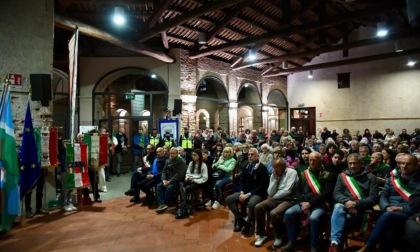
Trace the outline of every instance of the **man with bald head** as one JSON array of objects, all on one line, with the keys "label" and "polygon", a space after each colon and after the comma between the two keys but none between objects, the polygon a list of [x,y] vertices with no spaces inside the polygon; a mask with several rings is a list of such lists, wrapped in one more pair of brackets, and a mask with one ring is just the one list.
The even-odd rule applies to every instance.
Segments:
[{"label": "man with bald head", "polygon": [[273,172],[270,178],[269,186],[267,190],[268,198],[255,206],[256,231],[257,239],[254,244],[257,247],[261,247],[267,238],[267,234],[265,231],[265,223],[266,213],[269,213],[273,228],[273,233],[275,240],[273,246],[276,247],[280,246],[282,242],[281,237],[281,230],[283,222],[283,216],[285,211],[290,207],[295,196],[295,190],[298,183],[298,178],[296,170],[287,167],[286,161],[282,158],[277,158],[273,160]]},{"label": "man with bald head", "polygon": [[285,220],[289,242],[286,246],[282,247],[282,251],[288,252],[296,249],[296,243],[299,233],[298,227],[302,217],[305,214],[309,216],[310,230],[311,252],[319,251],[319,237],[321,222],[321,218],[325,215],[326,211],[327,202],[330,202],[335,183],[335,178],[331,171],[326,170],[322,164],[322,155],[318,152],[312,152],[309,156],[309,168],[302,173],[299,182],[297,189],[297,197],[296,202],[297,204],[287,210],[285,214]]},{"label": "man with bald head", "polygon": [[402,157],[400,164],[400,172],[390,177],[387,181],[383,190],[382,191],[379,204],[383,212],[376,224],[366,244],[360,251],[362,252],[375,250],[377,244],[380,243],[381,251],[393,251],[395,245],[399,243],[404,233],[404,226],[405,222],[412,214],[409,208],[409,199],[412,193],[420,183],[420,175],[417,158],[413,155],[407,154]]}]

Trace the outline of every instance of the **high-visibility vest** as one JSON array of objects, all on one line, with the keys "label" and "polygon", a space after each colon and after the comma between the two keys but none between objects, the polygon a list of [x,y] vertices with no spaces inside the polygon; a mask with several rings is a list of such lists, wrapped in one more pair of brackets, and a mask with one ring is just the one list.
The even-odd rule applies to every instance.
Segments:
[{"label": "high-visibility vest", "polygon": [[173,143],[173,139],[171,138],[167,139],[165,136],[164,141],[164,145],[170,148],[172,147]]},{"label": "high-visibility vest", "polygon": [[188,138],[185,138],[185,135],[182,135],[182,138],[181,147],[185,149],[191,149],[192,147],[192,138],[190,134]]},{"label": "high-visibility vest", "polygon": [[158,147],[156,146],[158,145],[160,141],[160,137],[159,132],[156,136],[155,138],[153,135],[150,135],[149,139],[150,145],[151,143],[154,147]]}]

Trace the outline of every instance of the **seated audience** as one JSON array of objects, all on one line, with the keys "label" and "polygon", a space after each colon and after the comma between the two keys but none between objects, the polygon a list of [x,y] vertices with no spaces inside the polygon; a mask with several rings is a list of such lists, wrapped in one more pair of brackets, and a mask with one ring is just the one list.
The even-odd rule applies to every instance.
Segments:
[{"label": "seated audience", "polygon": [[325,169],[322,163],[322,157],[318,152],[314,152],[309,155],[309,161],[310,165],[309,169],[305,170],[299,179],[297,190],[297,195],[296,204],[285,212],[285,220],[289,242],[282,249],[283,252],[295,251],[297,244],[297,240],[299,233],[299,226],[304,215],[309,219],[311,252],[319,251],[319,239],[321,223],[321,220],[328,210],[328,204],[331,200],[335,184],[335,179],[332,173]]},{"label": "seated audience", "polygon": [[191,212],[191,202],[187,201],[187,194],[191,194],[193,192],[204,188],[205,184],[208,179],[208,173],[206,163],[203,162],[203,156],[201,150],[197,149],[192,152],[192,160],[189,165],[188,169],[187,169],[185,178],[183,182],[181,182],[180,189],[180,207],[177,214],[176,218],[179,219],[189,216],[187,215]]},{"label": "seated audience", "polygon": [[362,159],[357,153],[351,153],[347,159],[349,169],[342,173],[338,176],[333,194],[334,199],[337,203],[335,204],[331,219],[331,244],[328,252],[337,252],[342,244],[342,240],[348,230],[349,226],[360,227],[366,210],[370,210],[377,202],[378,194],[378,190],[375,176],[366,170],[362,165]]},{"label": "seated audience", "polygon": [[267,188],[268,198],[256,205],[255,209],[256,223],[256,232],[257,238],[253,245],[260,248],[267,238],[267,233],[265,229],[266,214],[269,213],[273,228],[274,242],[273,247],[279,247],[282,242],[281,235],[283,223],[283,216],[285,211],[291,206],[295,196],[295,191],[298,181],[297,172],[291,168],[287,168],[286,161],[282,158],[277,158],[273,160],[273,172],[270,177],[268,189]]},{"label": "seated audience", "polygon": [[[234,232],[242,231],[243,235],[249,235],[251,224],[255,222],[254,210],[254,206],[266,198],[269,179],[266,167],[261,163],[259,161],[259,156],[256,148],[251,148],[248,153],[248,165],[244,169],[241,174],[240,184],[239,188],[240,192],[237,192],[231,195],[226,198],[226,203],[235,218]],[[243,218],[238,208],[238,204],[247,206],[248,210],[248,217],[246,222]]]},{"label": "seated audience", "polygon": [[185,177],[186,167],[185,162],[178,154],[178,148],[174,147],[170,149],[170,158],[163,169],[161,177],[162,182],[157,185],[157,195],[158,207],[156,210],[157,213],[162,213],[168,208],[167,204],[172,203],[173,199],[174,191],[179,189],[179,184]]},{"label": "seated audience", "polygon": [[391,177],[387,180],[384,188],[381,193],[379,204],[383,213],[378,220],[365,245],[359,252],[374,251],[378,243],[380,243],[380,250],[392,252],[396,244],[400,246],[404,243],[401,242],[405,223],[411,214],[408,202],[412,193],[420,182],[420,172],[418,172],[418,164],[417,159],[414,155],[406,154],[402,159],[400,164],[401,172]]}]

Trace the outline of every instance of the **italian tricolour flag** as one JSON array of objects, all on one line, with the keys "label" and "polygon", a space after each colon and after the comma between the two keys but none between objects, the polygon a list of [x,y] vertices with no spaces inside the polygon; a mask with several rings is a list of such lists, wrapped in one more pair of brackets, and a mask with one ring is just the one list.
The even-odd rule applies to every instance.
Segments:
[{"label": "italian tricolour flag", "polygon": [[67,170],[66,183],[68,189],[73,188],[77,188],[84,187],[89,185],[88,164],[88,151],[87,144],[81,144],[75,143],[74,146],[67,144],[66,149],[66,166]]}]

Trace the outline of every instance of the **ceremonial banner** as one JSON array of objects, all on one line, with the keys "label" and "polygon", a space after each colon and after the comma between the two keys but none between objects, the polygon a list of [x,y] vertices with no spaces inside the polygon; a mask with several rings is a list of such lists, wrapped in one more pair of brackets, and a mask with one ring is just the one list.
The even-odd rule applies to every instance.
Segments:
[{"label": "ceremonial banner", "polygon": [[41,130],[41,166],[51,166],[49,154],[49,150],[50,142],[49,136],[50,132],[48,127],[42,127]]},{"label": "ceremonial banner", "polygon": [[88,148],[86,144],[81,144],[75,143],[73,147],[70,143],[66,145],[66,166],[67,170],[66,183],[67,189],[74,188],[84,187],[89,185],[88,166]]},{"label": "ceremonial banner", "polygon": [[75,130],[75,124],[74,126],[75,118],[76,93],[77,86],[78,54],[78,42],[79,30],[77,27],[76,30],[69,42],[68,49],[69,47],[69,96],[70,118],[70,142],[74,144]]},{"label": "ceremonial banner", "polygon": [[54,127],[53,127],[51,128],[50,129],[49,148],[49,156],[51,165],[56,166],[58,165],[58,129]]},{"label": "ceremonial banner", "polygon": [[90,165],[95,168],[98,168],[99,166],[99,153],[100,149],[99,142],[99,135],[96,133],[94,133],[91,137],[91,144],[90,161]]},{"label": "ceremonial banner", "polygon": [[103,134],[105,135],[101,135],[99,139],[99,166],[103,166],[107,164],[108,162],[108,134]]},{"label": "ceremonial banner", "polygon": [[28,192],[32,190],[36,185],[36,183],[40,175],[40,167],[39,158],[37,150],[35,137],[30,108],[29,102],[28,101],[24,125],[23,135],[22,140],[22,145],[20,153],[21,166],[20,169],[20,199],[22,200]]},{"label": "ceremonial banner", "polygon": [[1,219],[0,230],[7,232],[11,229],[16,216],[20,213],[19,196],[19,190],[18,186],[19,182],[19,176],[18,157],[16,149],[12,111],[10,95],[10,86],[6,86],[3,90],[0,101],[0,165],[1,173],[0,188],[2,197],[1,198]]}]

